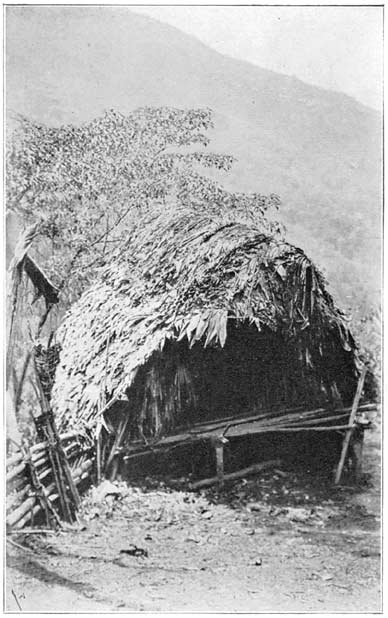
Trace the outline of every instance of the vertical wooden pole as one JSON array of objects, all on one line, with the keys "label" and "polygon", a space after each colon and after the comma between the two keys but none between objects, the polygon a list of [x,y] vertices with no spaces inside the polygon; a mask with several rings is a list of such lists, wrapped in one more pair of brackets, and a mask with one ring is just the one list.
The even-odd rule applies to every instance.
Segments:
[{"label": "vertical wooden pole", "polygon": [[336,472],[335,479],[335,484],[338,484],[340,481],[346,457],[352,435],[355,427],[354,422],[362,392],[363,387],[367,369],[364,365],[362,371],[360,375],[357,387],[356,395],[355,395],[349,420],[349,428],[346,433],[344,438],[341,455]]},{"label": "vertical wooden pole", "polygon": [[101,470],[102,460],[101,456],[102,436],[102,427],[100,423],[97,429],[96,451],[96,455],[97,481],[97,486],[101,481]]},{"label": "vertical wooden pole", "polygon": [[362,470],[362,460],[364,437],[364,430],[358,427],[355,431],[352,445],[353,471],[355,479],[357,480],[360,478]]},{"label": "vertical wooden pole", "polygon": [[48,421],[53,438],[56,445],[57,453],[59,461],[60,467],[62,468],[65,480],[65,486],[67,482],[71,497],[77,509],[81,500],[78,491],[74,482],[68,461],[65,453],[63,449],[60,437],[58,432],[53,414],[52,415],[51,409],[48,417]]},{"label": "vertical wooden pole", "polygon": [[224,451],[224,447],[222,443],[216,445],[216,452],[217,470],[217,474],[219,485],[221,488],[223,486],[224,482],[224,457],[223,459]]},{"label": "vertical wooden pole", "polygon": [[110,481],[113,482],[116,478],[118,472],[119,464],[119,459],[117,455],[113,458],[110,475]]},{"label": "vertical wooden pole", "polygon": [[224,441],[217,438],[214,442],[215,447],[216,459],[216,470],[218,481],[219,486],[222,487],[224,483]]},{"label": "vertical wooden pole", "polygon": [[35,361],[36,386],[37,384],[38,389],[42,414],[40,418],[40,425],[42,428],[43,434],[48,443],[48,447],[47,451],[52,471],[53,476],[57,489],[61,506],[62,516],[71,522],[71,513],[67,499],[65,486],[62,472],[61,465],[56,447],[56,442],[50,421],[50,414],[51,410],[43,389]]}]

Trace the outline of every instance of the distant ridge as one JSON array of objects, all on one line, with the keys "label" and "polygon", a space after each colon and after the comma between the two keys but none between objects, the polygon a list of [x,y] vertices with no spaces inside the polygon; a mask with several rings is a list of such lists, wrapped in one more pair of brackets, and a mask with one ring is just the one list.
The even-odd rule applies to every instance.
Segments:
[{"label": "distant ridge", "polygon": [[282,217],[289,230],[288,240],[301,246],[323,268],[339,301],[346,307],[378,302],[380,282],[381,186],[381,116],[347,95],[308,85],[295,78],[268,71],[249,63],[224,56],[173,27],[135,13],[124,7],[12,7],[6,9],[6,100],[9,125],[14,111],[49,124],[76,123],[90,119],[113,107],[123,112],[145,105],[172,105],[178,107],[208,106],[214,110],[216,120],[210,149],[234,154],[238,160],[231,174],[222,178],[222,182],[232,189],[278,193],[283,200]]}]

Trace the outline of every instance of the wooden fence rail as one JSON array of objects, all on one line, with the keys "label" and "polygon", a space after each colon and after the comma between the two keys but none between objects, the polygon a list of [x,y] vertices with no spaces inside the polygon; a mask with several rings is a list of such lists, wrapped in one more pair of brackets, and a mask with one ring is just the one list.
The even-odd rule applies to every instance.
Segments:
[{"label": "wooden fence rail", "polygon": [[79,500],[77,487],[92,475],[94,467],[94,444],[88,436],[71,433],[59,435],[54,442],[45,440],[25,448],[12,454],[6,461],[7,500],[6,505],[6,523],[8,528],[20,529],[27,524],[33,525],[44,518],[48,526],[56,526],[61,519],[71,521],[75,519]]}]

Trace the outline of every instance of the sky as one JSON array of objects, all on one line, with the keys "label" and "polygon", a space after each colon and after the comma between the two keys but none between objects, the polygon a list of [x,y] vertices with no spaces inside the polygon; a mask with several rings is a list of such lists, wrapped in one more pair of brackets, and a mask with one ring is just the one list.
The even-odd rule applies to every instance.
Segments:
[{"label": "sky", "polygon": [[382,108],[383,35],[383,11],[381,7],[367,6],[358,7],[350,6],[303,7],[287,6],[280,7],[268,6],[162,6],[131,6],[134,11],[159,19],[195,36],[209,46],[226,55],[245,60],[262,67],[281,73],[298,77],[302,81],[333,90],[344,92],[361,102],[376,109]]}]

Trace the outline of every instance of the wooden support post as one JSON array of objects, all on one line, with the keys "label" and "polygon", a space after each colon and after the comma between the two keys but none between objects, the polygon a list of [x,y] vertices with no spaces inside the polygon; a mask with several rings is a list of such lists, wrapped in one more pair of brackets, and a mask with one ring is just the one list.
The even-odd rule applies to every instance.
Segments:
[{"label": "wooden support post", "polygon": [[60,437],[58,433],[54,417],[51,413],[48,418],[49,423],[51,432],[55,441],[57,452],[59,464],[63,472],[65,484],[66,489],[66,482],[71,496],[74,503],[76,510],[81,502],[80,497],[78,491],[74,482],[72,476],[66,453],[62,445]]},{"label": "wooden support post", "polygon": [[354,432],[354,435],[352,443],[352,468],[355,479],[359,481],[362,471],[362,461],[364,438],[364,428],[357,427]]},{"label": "wooden support post", "polygon": [[357,411],[358,406],[361,396],[365,378],[367,369],[364,365],[359,378],[356,392],[353,403],[352,408],[349,419],[349,426],[350,426],[345,435],[343,443],[342,450],[335,477],[335,484],[339,484],[341,477],[347,454],[350,442],[355,426],[355,418]]},{"label": "wooden support post", "polygon": [[116,455],[113,459],[111,466],[110,479],[111,482],[113,482],[116,478],[118,472],[119,466],[119,457]]},{"label": "wooden support post", "polygon": [[102,456],[101,450],[102,448],[102,427],[101,422],[99,422],[97,427],[96,450],[96,482],[98,486],[101,481]]},{"label": "wooden support post", "polygon": [[34,359],[34,363],[36,378],[36,382],[42,411],[41,420],[41,426],[44,437],[48,444],[48,456],[59,497],[62,516],[69,522],[73,521],[72,501],[79,500],[78,492],[71,480],[69,485],[70,493],[74,490],[76,494],[69,496],[66,481],[66,474],[71,475],[66,458],[61,446],[54,419],[52,412],[41,382],[36,364],[36,359]]},{"label": "wooden support post", "polygon": [[219,486],[222,487],[224,483],[224,445],[221,443],[216,443],[216,459],[217,475]]},{"label": "wooden support post", "polygon": [[222,487],[224,483],[224,445],[229,441],[222,436],[214,439],[213,442],[215,448],[216,458],[216,471],[219,487]]}]

